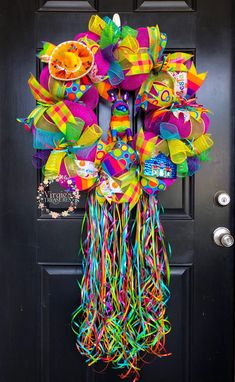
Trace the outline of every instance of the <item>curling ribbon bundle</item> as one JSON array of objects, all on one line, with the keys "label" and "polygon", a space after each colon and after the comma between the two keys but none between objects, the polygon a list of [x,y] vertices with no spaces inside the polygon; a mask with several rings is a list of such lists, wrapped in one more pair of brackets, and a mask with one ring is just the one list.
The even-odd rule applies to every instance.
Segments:
[{"label": "curling ribbon bundle", "polygon": [[[170,295],[169,289],[170,273],[168,261],[169,247],[165,242],[157,193],[164,191],[180,177],[192,176],[200,169],[201,163],[208,160],[213,141],[208,131],[209,125],[208,110],[196,102],[196,93],[204,81],[207,73],[197,74],[192,55],[181,52],[163,54],[168,40],[166,34],[161,33],[158,26],[134,29],[128,26],[118,27],[110,18],[93,15],[89,22],[88,31],[56,46],[46,41],[37,57],[45,64],[38,80],[31,74],[28,83],[37,105],[27,118],[18,119],[33,136],[33,146],[37,150],[33,157],[34,167],[42,169],[45,180],[52,180],[64,175],[80,192],[87,193],[84,221],[86,236],[82,246],[84,275],[81,284],[81,304],[72,316],[72,326],[77,338],[76,345],[81,354],[86,355],[89,366],[101,360],[120,370],[120,378],[130,377],[136,382],[140,376],[140,368],[146,354],[153,354],[160,357],[169,355],[165,347],[166,335],[172,329],[166,313],[166,305]],[[104,134],[94,112],[100,97],[112,104],[109,134]],[[145,113],[143,127],[136,135],[132,135],[128,98],[131,91],[135,92],[134,113],[142,109]]]}]

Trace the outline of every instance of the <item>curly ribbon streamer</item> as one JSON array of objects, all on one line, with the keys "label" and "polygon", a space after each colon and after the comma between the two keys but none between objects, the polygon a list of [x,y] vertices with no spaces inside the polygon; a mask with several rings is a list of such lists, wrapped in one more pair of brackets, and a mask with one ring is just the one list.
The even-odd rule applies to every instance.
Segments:
[{"label": "curly ribbon streamer", "polygon": [[89,194],[86,211],[86,237],[83,248],[84,256],[83,264],[84,274],[81,285],[82,303],[72,316],[72,327],[77,337],[77,346],[80,352],[88,358],[87,364],[91,365],[101,360],[107,363],[112,363],[113,367],[122,370],[121,378],[133,377],[136,382],[139,378],[140,363],[140,353],[145,352],[159,356],[169,355],[165,349],[165,336],[171,329],[165,313],[165,307],[169,297],[168,283],[169,279],[169,270],[163,231],[160,221],[159,209],[157,200],[150,197],[137,203],[137,225],[135,242],[130,246],[130,225],[128,204],[117,205],[104,203],[101,207],[98,203],[94,193]]},{"label": "curly ribbon streamer", "polygon": [[[105,201],[101,204],[95,195],[101,190],[102,180],[95,192],[89,194],[86,212],[87,230],[87,237],[84,244],[84,275],[81,286],[82,304],[74,313],[72,319],[73,329],[77,336],[77,347],[82,354],[88,357],[89,366],[101,360],[107,363],[112,363],[113,367],[122,370],[121,378],[132,376],[137,380],[139,376],[140,353],[146,352],[160,356],[168,355],[165,349],[165,336],[170,330],[170,325],[165,314],[165,306],[169,298],[169,291],[167,286],[169,281],[169,268],[166,253],[166,248],[160,218],[158,204],[156,198],[141,196],[140,190],[136,193],[137,199],[133,201],[133,205],[137,203],[136,219],[137,224],[135,244],[130,244],[130,210],[132,206],[133,190],[129,188],[136,185],[136,169],[131,167],[126,173],[122,174],[122,169],[114,166],[121,152],[115,151],[121,148],[125,153],[126,143],[118,141],[118,145],[99,143],[96,158],[96,167],[91,168],[90,175],[98,178],[98,167],[103,164],[103,168],[126,190],[119,200],[120,208],[116,202],[110,204]],[[142,161],[146,160],[151,154],[157,139],[146,141],[142,129],[137,139],[137,145]],[[87,175],[85,169],[90,165],[84,160],[84,169],[77,173],[84,179]],[[110,160],[110,156],[115,159],[116,154],[116,161]],[[60,157],[66,153],[59,153]],[[133,150],[129,152],[133,156]]]}]

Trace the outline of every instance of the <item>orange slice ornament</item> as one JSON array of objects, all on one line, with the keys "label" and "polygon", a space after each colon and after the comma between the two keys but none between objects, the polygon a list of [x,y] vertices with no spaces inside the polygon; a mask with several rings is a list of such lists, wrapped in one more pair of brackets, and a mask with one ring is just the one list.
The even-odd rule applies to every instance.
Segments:
[{"label": "orange slice ornament", "polygon": [[84,76],[89,73],[93,66],[94,62],[94,55],[88,47],[82,43],[77,41],[66,41],[56,46],[51,55],[49,62],[49,71],[51,76],[55,79],[64,81],[75,80]]}]

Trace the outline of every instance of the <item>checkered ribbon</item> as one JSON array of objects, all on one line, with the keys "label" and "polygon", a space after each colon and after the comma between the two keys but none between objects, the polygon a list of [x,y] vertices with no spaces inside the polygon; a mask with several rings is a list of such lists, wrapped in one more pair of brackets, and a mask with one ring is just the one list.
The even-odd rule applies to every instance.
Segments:
[{"label": "checkered ribbon", "polygon": [[157,71],[172,72],[188,72],[188,67],[184,64],[189,61],[192,57],[192,56],[193,55],[182,52],[178,52],[170,54],[169,54],[161,61],[155,62],[154,67]]},{"label": "checkered ribbon", "polygon": [[165,33],[161,33],[157,24],[156,27],[148,27],[149,42],[150,50],[151,57],[154,65],[156,65],[162,55],[167,44],[167,36]]},{"label": "checkered ribbon", "polygon": [[42,87],[33,75],[31,73],[29,80],[28,79],[28,84],[32,93],[32,94],[36,101],[47,104],[54,104],[55,100],[55,99],[46,89]]},{"label": "checkered ribbon", "polygon": [[136,149],[138,152],[141,164],[146,161],[146,160],[151,158],[155,148],[158,137],[155,137],[151,139],[147,140],[145,138],[143,129],[141,129],[137,137],[136,144]]},{"label": "checkered ribbon", "polygon": [[[125,191],[120,201],[120,203],[128,202],[130,206],[130,210],[131,209],[135,206],[139,199],[142,193],[142,189],[141,188],[140,183],[137,177],[135,177],[135,178],[129,185]],[[134,171],[136,170],[131,170]]]},{"label": "checkered ribbon", "polygon": [[124,69],[129,67],[130,68],[126,75],[127,76],[142,74],[146,74],[150,72],[153,66],[152,60],[151,59],[147,51],[146,52],[142,52],[134,54],[131,54],[127,55],[126,60],[122,61],[122,66]]},{"label": "checkered ribbon", "polygon": [[[138,201],[142,193],[141,185],[138,178],[136,174],[136,168],[131,168],[125,175],[125,177],[119,176],[121,177],[108,177],[121,188],[123,194],[116,193],[111,190],[107,195],[103,193],[103,187],[102,183],[105,182],[106,184],[106,177],[101,177],[97,186],[96,191],[96,197],[100,204],[103,204],[106,199],[109,203],[113,202],[119,204],[128,202],[131,210],[134,207]],[[107,188],[107,183],[106,186]]]},{"label": "checkered ribbon", "polygon": [[76,124],[76,121],[73,115],[63,101],[61,101],[47,109],[47,113],[48,115],[53,121],[57,126],[62,133],[65,134],[66,132],[66,124],[69,123]]},{"label": "checkered ribbon", "polygon": [[42,87],[33,75],[31,75],[28,81],[29,86],[32,93],[35,99],[38,103],[38,105],[30,114],[27,118],[18,118],[17,120],[22,123],[23,123],[26,130],[30,130],[33,123],[35,127],[38,127],[39,122],[46,111],[47,113],[62,133],[65,134],[66,132],[66,123],[76,124],[76,121],[73,115],[63,101],[57,103],[57,99],[50,94],[46,89]]},{"label": "checkered ribbon", "polygon": [[167,43],[167,37],[164,33],[160,33],[158,26],[148,28],[150,47],[149,51],[146,49],[140,49],[138,42],[135,38],[127,38],[127,47],[126,45],[117,49],[116,50],[118,54],[117,58],[118,58],[123,69],[129,69],[125,76],[128,76],[142,74],[148,74],[152,70],[153,66],[157,64],[159,60],[162,55],[164,50]]}]

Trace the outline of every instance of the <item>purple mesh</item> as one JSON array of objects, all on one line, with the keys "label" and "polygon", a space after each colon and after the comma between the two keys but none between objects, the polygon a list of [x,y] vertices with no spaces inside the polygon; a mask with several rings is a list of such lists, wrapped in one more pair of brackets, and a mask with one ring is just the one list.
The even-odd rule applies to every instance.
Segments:
[{"label": "purple mesh", "polygon": [[51,152],[51,150],[42,150],[44,151],[40,151],[34,154],[32,158],[32,163],[35,168],[38,169],[42,168],[46,163]]},{"label": "purple mesh", "polygon": [[200,160],[196,157],[190,157],[187,159],[188,167],[188,172],[189,176],[191,176],[195,173],[200,169]]}]

